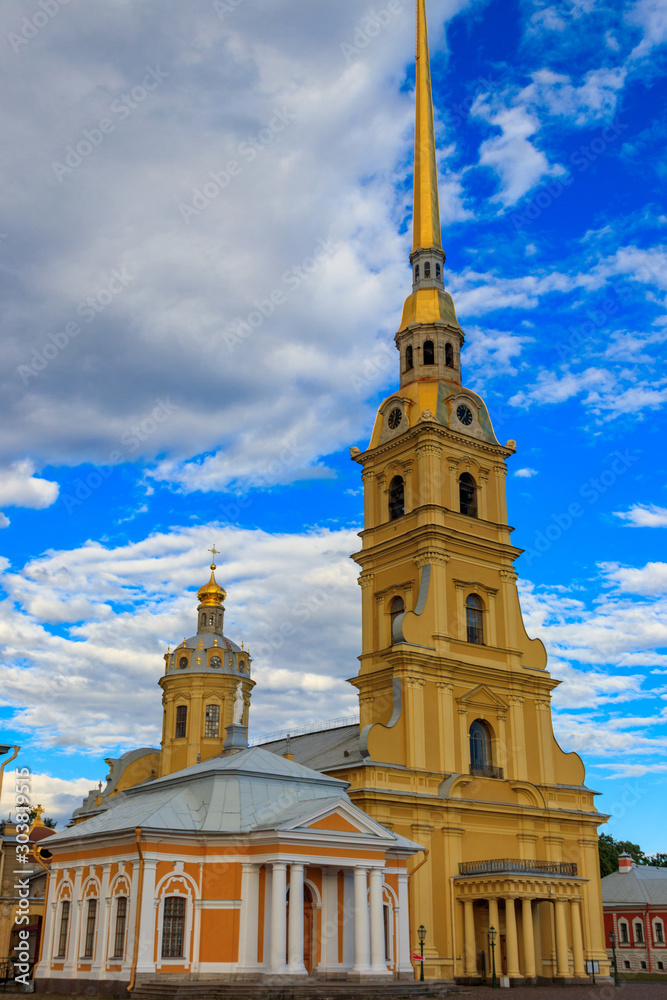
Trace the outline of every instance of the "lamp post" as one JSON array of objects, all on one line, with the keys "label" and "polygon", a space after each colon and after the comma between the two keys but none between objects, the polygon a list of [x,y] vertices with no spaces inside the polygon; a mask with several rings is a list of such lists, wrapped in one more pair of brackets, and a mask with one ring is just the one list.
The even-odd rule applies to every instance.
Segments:
[{"label": "lamp post", "polygon": [[620,982],[618,974],[616,951],[616,944],[617,938],[616,933],[612,930],[609,934],[609,940],[612,945],[614,973],[614,983],[615,987],[620,987]]},{"label": "lamp post", "polygon": [[420,946],[420,955],[421,959],[420,966],[420,981],[424,981],[424,943],[427,931],[423,924],[418,927],[418,935]]},{"label": "lamp post", "polygon": [[496,975],[495,954],[495,944],[497,933],[496,929],[492,926],[489,930],[489,938],[492,960],[492,988],[498,988],[498,984]]}]

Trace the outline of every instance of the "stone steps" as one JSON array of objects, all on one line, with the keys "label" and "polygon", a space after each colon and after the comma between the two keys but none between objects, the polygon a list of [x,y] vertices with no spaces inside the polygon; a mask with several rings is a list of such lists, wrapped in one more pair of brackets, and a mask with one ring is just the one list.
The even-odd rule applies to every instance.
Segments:
[{"label": "stone steps", "polygon": [[441,981],[423,982],[376,982],[328,981],[313,979],[306,983],[271,983],[259,981],[214,982],[210,981],[161,980],[146,980],[138,982],[131,994],[132,1000],[341,1000],[346,997],[356,1000],[374,1000],[381,997],[391,1000],[424,1000],[464,994],[466,990]]}]

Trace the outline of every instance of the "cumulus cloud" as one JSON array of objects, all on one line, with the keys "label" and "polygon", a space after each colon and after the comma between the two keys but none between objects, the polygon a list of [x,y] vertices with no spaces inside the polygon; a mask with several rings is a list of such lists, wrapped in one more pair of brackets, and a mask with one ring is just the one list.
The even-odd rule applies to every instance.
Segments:
[{"label": "cumulus cloud", "polygon": [[[58,830],[62,829],[70,818],[74,809],[80,807],[82,799],[97,782],[97,778],[86,778],[66,779],[46,773],[31,770],[30,779],[30,790],[32,803],[43,807],[45,816],[56,820]],[[15,809],[15,796],[13,790],[14,770],[6,770],[2,798],[0,802],[0,811],[3,816],[9,816]],[[16,762],[18,766],[30,766],[26,754],[20,754]],[[97,773],[92,763],[89,770],[93,774]]]},{"label": "cumulus cloud", "polygon": [[[52,551],[27,563],[19,572],[4,567],[0,582],[7,593],[0,626],[3,661],[0,667],[0,704],[19,707],[11,722],[20,731],[31,732],[37,744],[96,753],[154,744],[160,737],[161,711],[158,684],[168,643],[176,644],[196,631],[196,587],[205,582],[207,553],[214,540],[223,552],[217,575],[228,591],[225,633],[238,642],[244,641],[254,660],[253,670],[257,685],[250,722],[254,734],[354,713],[357,707],[356,691],[344,681],[356,673],[360,631],[355,567],[348,557],[359,542],[353,531],[279,535],[213,526],[205,528],[182,528],[116,547],[93,542],[72,550]],[[76,719],[71,714],[72,697],[77,701]]]},{"label": "cumulus cloud", "polygon": [[630,527],[667,527],[667,508],[661,507],[654,504],[635,504],[628,511],[620,512],[613,512],[615,516],[627,522]]},{"label": "cumulus cloud", "polygon": [[56,482],[46,480],[35,476],[35,466],[28,458],[13,463],[8,467],[0,470],[0,506],[11,506],[36,509],[44,509],[53,504],[58,497],[59,487]]},{"label": "cumulus cloud", "polygon": [[565,171],[561,165],[549,163],[546,155],[530,140],[539,132],[540,124],[538,118],[522,106],[497,106],[485,95],[477,100],[472,109],[472,114],[486,121],[494,127],[500,129],[501,134],[484,140],[480,148],[479,165],[493,169],[498,175],[501,186],[499,191],[490,197],[493,202],[500,202],[504,209],[515,204],[544,178],[562,175]]},{"label": "cumulus cloud", "polygon": [[524,467],[526,468],[521,468],[515,471],[513,475],[518,478],[531,478],[538,475],[538,471],[528,467]]},{"label": "cumulus cloud", "polygon": [[588,71],[579,85],[573,84],[570,76],[544,68],[532,73],[532,82],[519,93],[517,100],[528,106],[545,110],[548,114],[565,118],[579,128],[599,120],[613,118],[619,95],[625,84],[627,73],[625,67],[603,68]]},{"label": "cumulus cloud", "polygon": [[661,562],[651,562],[642,568],[621,565],[617,563],[602,563],[601,568],[604,572],[607,584],[614,587],[621,593],[637,594],[646,596],[667,592],[667,563]]}]

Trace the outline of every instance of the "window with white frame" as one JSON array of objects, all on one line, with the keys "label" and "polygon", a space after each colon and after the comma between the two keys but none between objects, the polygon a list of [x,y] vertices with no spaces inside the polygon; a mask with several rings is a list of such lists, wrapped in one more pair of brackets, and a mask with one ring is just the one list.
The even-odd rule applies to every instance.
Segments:
[{"label": "window with white frame", "polygon": [[619,944],[629,944],[629,927],[627,921],[623,920],[620,920],[618,925],[619,931]]},{"label": "window with white frame", "polygon": [[70,900],[63,900],[61,904],[60,913],[60,923],[58,943],[57,953],[56,957],[62,958],[66,957],[67,952],[68,934],[70,911]]},{"label": "window with white frame", "polygon": [[654,943],[659,944],[665,944],[665,940],[664,927],[662,920],[658,918],[653,921],[653,931]]},{"label": "window with white frame", "polygon": [[177,896],[169,896],[164,899],[162,947],[162,958],[183,957],[185,922],[185,898]]},{"label": "window with white frame", "polygon": [[94,953],[95,931],[98,901],[94,898],[90,898],[88,902],[85,936],[85,941],[83,958],[92,958]]},{"label": "window with white frame", "polygon": [[123,958],[124,954],[126,922],[127,918],[127,897],[119,896],[116,902],[116,917],[113,958]]},{"label": "window with white frame", "polygon": [[636,944],[644,944],[644,929],[643,925],[641,921],[636,921],[634,924],[634,936]]}]

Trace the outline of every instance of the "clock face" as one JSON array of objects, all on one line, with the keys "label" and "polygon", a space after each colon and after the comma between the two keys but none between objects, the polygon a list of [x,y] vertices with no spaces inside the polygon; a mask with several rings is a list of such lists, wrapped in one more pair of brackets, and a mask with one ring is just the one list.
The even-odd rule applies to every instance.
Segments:
[{"label": "clock face", "polygon": [[388,425],[391,430],[396,429],[400,425],[403,416],[402,411],[398,408],[394,408],[390,413],[388,419]]},{"label": "clock face", "polygon": [[459,421],[466,426],[468,426],[472,423],[473,415],[469,407],[463,404],[458,406],[456,413]]},{"label": "clock face", "polygon": [[213,656],[210,661],[210,666],[213,668],[220,668],[221,664],[221,659],[217,656]]},{"label": "clock face", "polygon": [[187,668],[189,660],[185,657],[181,657],[179,661],[179,669],[183,669]]}]

